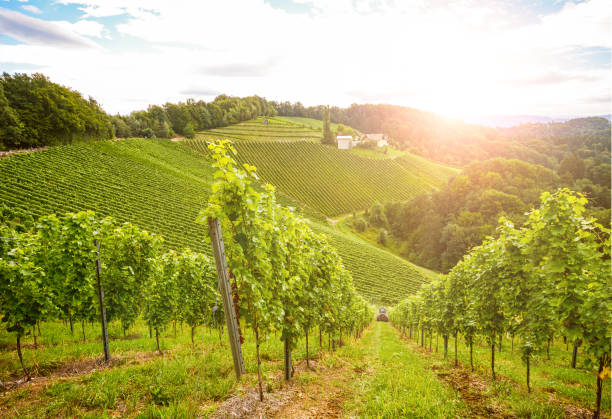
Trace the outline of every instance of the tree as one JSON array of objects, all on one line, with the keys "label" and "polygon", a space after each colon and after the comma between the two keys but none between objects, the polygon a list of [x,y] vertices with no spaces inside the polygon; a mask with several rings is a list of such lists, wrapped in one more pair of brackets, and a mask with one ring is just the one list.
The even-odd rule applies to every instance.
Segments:
[{"label": "tree", "polygon": [[324,108],[323,115],[323,135],[322,144],[331,145],[336,145],[336,140],[331,129],[330,115],[329,106]]}]

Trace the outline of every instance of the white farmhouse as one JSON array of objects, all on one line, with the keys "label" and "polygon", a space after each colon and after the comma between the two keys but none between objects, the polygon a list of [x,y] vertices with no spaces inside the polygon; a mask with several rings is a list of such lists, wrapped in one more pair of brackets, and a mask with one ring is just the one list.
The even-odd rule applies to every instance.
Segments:
[{"label": "white farmhouse", "polygon": [[352,136],[337,136],[337,139],[338,149],[347,150],[353,149],[352,148]]},{"label": "white farmhouse", "polygon": [[365,140],[370,140],[375,141],[378,147],[388,146],[388,140],[387,142],[388,137],[384,134],[380,133],[372,133],[370,134],[365,134],[363,138]]}]

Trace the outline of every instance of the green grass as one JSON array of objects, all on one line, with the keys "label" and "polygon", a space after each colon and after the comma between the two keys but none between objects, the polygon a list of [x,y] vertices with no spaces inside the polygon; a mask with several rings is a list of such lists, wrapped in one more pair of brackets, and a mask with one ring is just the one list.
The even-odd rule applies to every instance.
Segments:
[{"label": "green grass", "polygon": [[[119,413],[126,416],[159,417],[201,417],[208,411],[214,411],[217,404],[237,390],[230,349],[227,344],[227,335],[223,335],[221,344],[216,330],[197,328],[194,347],[190,343],[190,328],[177,326],[177,338],[170,325],[162,334],[160,343],[165,354],[159,356],[155,351],[155,339],[149,338],[146,325],[140,321],[129,330],[127,339],[119,335],[120,324],[112,324],[110,345],[113,367],[105,369],[83,370],[83,365],[101,358],[102,348],[100,337],[99,324],[86,325],[87,342],[82,342],[80,324],[72,336],[68,326],[59,322],[46,322],[42,324],[38,349],[33,349],[31,336],[25,339],[24,359],[35,378],[32,385],[26,385],[6,393],[0,401],[0,417],[97,417]],[[278,386],[277,372],[282,368],[283,345],[279,336],[271,335],[260,347],[263,362],[262,369],[267,385]],[[2,330],[0,334],[0,379],[5,383],[21,377],[21,370],[15,349],[14,336]],[[242,382],[253,388],[256,384],[255,344],[252,332],[243,325],[243,334],[246,339],[243,350],[247,374]],[[292,353],[294,363],[305,359],[305,346],[303,338]],[[317,354],[319,350],[318,339],[311,339],[310,354]],[[47,381],[41,381],[41,377],[48,377]]]},{"label": "green grass", "polygon": [[[164,236],[166,248],[181,249],[185,246],[211,255],[206,228],[194,222],[198,213],[206,205],[212,181],[212,170],[209,160],[181,143],[164,140],[129,139],[121,141],[105,141],[55,147],[39,152],[15,155],[0,159],[0,203],[31,213],[35,217],[49,214],[90,209],[104,216],[112,216],[122,222],[129,221],[142,228]],[[328,235],[354,277],[356,288],[372,301],[394,302],[417,289],[419,284],[426,279],[414,266],[349,234],[344,234],[326,226],[325,215],[288,197],[280,191],[279,200],[283,205],[291,206],[313,222],[313,228]]]},{"label": "green grass", "polygon": [[[503,377],[498,382],[492,383],[490,368],[491,352],[490,347],[482,342],[477,342],[473,347],[473,353],[475,372],[483,382],[487,383],[486,394],[506,406],[508,410],[519,417],[564,417],[563,405],[568,404],[591,410],[595,406],[596,380],[594,371],[581,368],[583,353],[579,352],[577,369],[570,368],[571,344],[568,351],[561,340],[555,341],[551,348],[549,361],[545,353],[535,356],[531,363],[531,382],[532,392],[528,394],[526,386],[526,370],[518,352],[519,339],[515,339],[513,351],[511,339],[505,338],[500,353],[496,347],[495,362],[496,375]],[[440,372],[449,372],[453,370],[454,362],[454,338],[449,339],[448,359],[443,359],[442,337],[439,338],[439,351],[435,352],[436,340],[435,336],[432,344],[434,351],[425,355]],[[460,336],[458,344],[458,360],[463,369],[470,370],[469,349]],[[610,380],[605,380],[601,404],[604,415],[611,405],[610,394]],[[411,342],[412,349],[416,350],[418,342]],[[554,397],[554,402],[549,401]]]},{"label": "green grass", "polygon": [[388,323],[376,322],[360,342],[347,350],[349,359],[360,359],[368,372],[354,383],[355,396],[344,404],[350,416],[382,418],[397,418],[401,417],[420,418],[441,418],[466,417],[466,408],[451,388],[439,380],[424,360],[408,348],[406,344],[399,339],[397,334]]}]

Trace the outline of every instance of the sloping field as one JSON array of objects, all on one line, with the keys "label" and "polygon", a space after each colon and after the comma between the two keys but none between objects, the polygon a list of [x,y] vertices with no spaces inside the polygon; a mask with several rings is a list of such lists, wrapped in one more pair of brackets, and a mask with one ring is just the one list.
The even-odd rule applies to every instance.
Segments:
[{"label": "sloping field", "polygon": [[[439,185],[439,181],[414,168],[407,168],[393,159],[370,159],[361,157],[349,152],[307,141],[238,141],[234,144],[238,152],[237,158],[242,163],[248,163],[257,167],[259,176],[265,181],[274,185],[286,195],[329,216],[335,216],[366,208],[378,201],[408,200]],[[188,146],[207,154],[206,139],[197,139],[187,141]]]},{"label": "sloping field", "polygon": [[396,162],[406,169],[414,173],[418,173],[426,178],[428,182],[433,182],[440,186],[446,184],[448,179],[458,174],[460,170],[441,164],[432,162],[420,156],[408,153],[404,153],[402,156],[397,158]]},{"label": "sloping field", "polygon": [[[321,145],[319,126],[315,124],[312,129],[303,125],[309,121],[322,122],[305,118],[277,118],[268,119],[269,125],[264,127],[262,118],[223,128],[201,132],[195,139],[187,140],[186,144],[208,156],[207,141],[225,139],[234,140],[240,163],[248,163],[257,167],[259,176],[265,181],[274,185],[285,195],[330,217],[348,213],[366,208],[377,202],[409,200],[420,194],[441,186],[447,179],[456,174],[456,170],[404,152],[399,158],[368,158],[357,153]],[[316,134],[320,137],[305,137]]]},{"label": "sloping field", "polygon": [[423,282],[429,282],[436,274],[423,268],[418,267],[395,255],[371,244],[360,238],[320,223],[314,223],[310,225],[315,232],[327,235],[329,241],[337,250],[343,259],[344,266],[351,271],[355,285],[360,294],[369,300],[391,305],[398,301],[397,297],[401,295],[410,295],[416,293]]},{"label": "sloping field", "polygon": [[[204,238],[207,233],[204,227],[194,222],[199,210],[206,205],[212,181],[212,171],[209,160],[182,144],[166,140],[129,139],[122,141],[104,141],[54,147],[41,151],[0,158],[0,204],[25,211],[35,216],[91,209],[102,215],[110,215],[121,221],[129,221],[149,231],[162,235],[168,248],[180,249],[186,246],[210,254],[210,249]],[[346,266],[352,273],[358,290],[373,301],[395,302],[417,289],[419,283],[429,279],[413,265],[359,239],[326,226],[323,216],[308,208],[297,208],[311,219],[313,229],[327,235],[342,257]],[[298,206],[294,201],[279,194],[279,201],[286,205]]]},{"label": "sloping field", "polygon": [[[280,116],[274,118],[276,119],[289,122],[308,127],[314,129],[322,131],[323,127],[323,121],[316,119],[304,117],[292,117]],[[331,122],[329,127],[334,131],[336,131],[338,124]],[[359,133],[361,132],[353,128],[355,132]]]},{"label": "sloping field", "polygon": [[[237,140],[265,141],[292,140],[305,140],[318,141],[322,138],[322,134],[320,130],[314,129],[277,118],[265,118],[261,117],[256,119],[225,127],[216,128],[202,132],[199,136],[201,138],[225,138]],[[267,120],[267,125],[263,122]]]}]

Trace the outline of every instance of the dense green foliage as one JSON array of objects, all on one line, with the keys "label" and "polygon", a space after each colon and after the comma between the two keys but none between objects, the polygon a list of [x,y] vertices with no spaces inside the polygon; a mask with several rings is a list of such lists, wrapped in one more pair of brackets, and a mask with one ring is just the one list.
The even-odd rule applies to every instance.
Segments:
[{"label": "dense green foliage", "polygon": [[[329,216],[334,216],[366,208],[376,201],[407,200],[432,189],[440,184],[440,175],[430,176],[429,173],[436,172],[437,165],[429,162],[429,172],[425,172],[421,167],[392,159],[368,159],[338,149],[325,147],[317,143],[306,141],[236,141],[237,159],[241,162],[255,165],[261,178],[277,187],[280,191],[294,199]],[[203,138],[186,142],[193,148],[206,153],[206,142]],[[453,173],[441,168],[441,173]]]},{"label": "dense green foliage", "polygon": [[[85,336],[84,323],[99,319],[101,309],[97,299],[96,274],[96,250],[94,239],[100,240],[103,260],[101,268],[107,318],[120,320],[124,333],[143,313],[153,328],[162,328],[172,319],[184,315],[188,302],[184,300],[192,294],[206,297],[205,305],[209,311],[218,299],[216,292],[216,277],[210,274],[212,268],[207,258],[187,250],[180,256],[173,252],[163,255],[159,252],[161,239],[127,223],[119,225],[110,217],[100,219],[91,210],[57,217],[53,214],[39,219],[38,224],[29,232],[18,232],[3,224],[1,238],[7,242],[0,248],[0,306],[3,310],[2,317],[7,326],[7,330],[16,334],[19,357],[22,361],[20,338],[38,322],[58,318],[69,318],[71,332],[74,319],[83,322],[83,340]],[[186,260],[198,260],[200,268],[210,266],[187,275]],[[211,318],[202,315],[197,324],[202,324]],[[177,269],[159,269],[169,264],[176,265]],[[23,372],[28,375],[22,360]],[[178,304],[181,297],[185,303]]]},{"label": "dense green foliage", "polygon": [[26,148],[69,143],[86,140],[112,138],[113,132],[109,118],[93,98],[85,99],[79,93],[63,86],[53,83],[42,74],[36,73],[31,76],[24,74],[10,75],[4,72],[0,80],[0,149]]},{"label": "dense green foliage", "polygon": [[162,106],[152,105],[145,111],[136,111],[127,116],[112,116],[111,118],[116,137],[125,138],[130,137],[161,138],[169,138],[177,133],[192,139],[196,131],[226,126],[255,118],[259,116],[274,116],[276,112],[271,103],[260,97],[254,96],[241,98],[224,95],[219,95],[211,102],[196,101],[192,99],[174,104],[169,102]]},{"label": "dense green foliage", "polygon": [[[376,222],[372,214],[357,218],[366,220],[372,228],[386,227],[400,244],[400,253],[412,261],[435,270],[447,271],[458,262],[469,249],[481,243],[486,236],[494,233],[497,220],[502,214],[518,224],[525,220],[525,212],[537,203],[540,194],[564,184],[563,177],[544,167],[517,160],[492,159],[487,161],[470,164],[461,174],[451,179],[448,184],[439,190],[405,203],[386,203],[384,209],[384,222]],[[609,218],[609,202],[602,202],[595,196],[589,209],[590,213],[606,223]],[[355,220],[351,220],[353,227],[360,223]]]},{"label": "dense green foliage", "polygon": [[343,332],[358,333],[372,320],[373,311],[366,301],[355,293],[350,274],[345,270],[337,253],[327,243],[324,237],[316,235],[303,220],[296,217],[293,211],[277,204],[273,186],[267,184],[262,192],[256,190],[256,168],[247,164],[238,167],[233,157],[235,150],[227,141],[209,144],[216,169],[215,180],[207,209],[201,212],[199,220],[204,224],[209,217],[219,219],[222,225],[228,267],[232,275],[240,314],[255,333],[260,400],[264,400],[260,369],[259,342],[272,332],[281,330],[281,338],[288,347],[294,347],[299,337],[316,325],[323,325],[327,332],[335,336]]},{"label": "dense green foliage", "polygon": [[542,352],[555,334],[559,333],[576,345],[584,344],[587,367],[598,366],[597,383],[597,411],[601,397],[601,382],[609,372],[610,358],[610,325],[612,297],[609,285],[610,259],[610,230],[585,217],[586,198],[561,188],[556,194],[542,193],[540,207],[530,212],[522,227],[518,228],[504,218],[500,219],[499,237],[488,239],[465,256],[442,281],[424,285],[420,293],[405,300],[391,311],[390,319],[403,327],[420,328],[422,335],[436,331],[444,335],[462,333],[471,349],[475,334],[484,337],[491,349],[491,372],[495,380],[495,347],[505,334],[519,337],[521,355],[526,365],[527,388],[530,389],[530,360],[535,353]]},{"label": "dense green foliage", "polygon": [[323,133],[322,144],[331,145],[335,145],[336,141],[335,137],[331,129],[330,114],[329,105],[324,110],[322,117],[323,121]]}]

